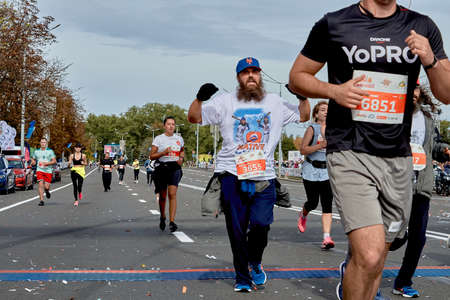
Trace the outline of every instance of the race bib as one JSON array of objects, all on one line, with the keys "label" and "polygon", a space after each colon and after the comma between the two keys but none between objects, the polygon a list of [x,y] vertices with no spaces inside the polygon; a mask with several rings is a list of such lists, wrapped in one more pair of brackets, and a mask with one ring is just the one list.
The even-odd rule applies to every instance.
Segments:
[{"label": "race bib", "polygon": [[124,168],[124,165],[119,165],[119,168],[122,169]]},{"label": "race bib", "polygon": [[167,155],[167,156],[172,158],[177,157],[179,157],[180,156],[181,148],[180,146],[171,146],[171,150]]},{"label": "race bib", "polygon": [[266,166],[266,162],[263,150],[257,151],[252,151],[240,154],[235,156],[236,167],[237,171],[238,179],[242,180],[243,179],[248,179],[265,175]]},{"label": "race bib", "polygon": [[104,170],[106,171],[110,171],[111,169],[110,165],[104,165]]},{"label": "race bib", "polygon": [[413,160],[413,165],[414,171],[419,171],[423,170],[426,166],[426,154],[421,144],[410,143],[412,152]]},{"label": "race bib", "polygon": [[353,79],[365,74],[365,79],[358,83],[358,87],[368,92],[369,96],[363,99],[361,103],[356,109],[352,109],[352,119],[356,121],[386,124],[402,124],[405,110],[408,76],[404,75],[367,71],[355,70],[353,74]]}]

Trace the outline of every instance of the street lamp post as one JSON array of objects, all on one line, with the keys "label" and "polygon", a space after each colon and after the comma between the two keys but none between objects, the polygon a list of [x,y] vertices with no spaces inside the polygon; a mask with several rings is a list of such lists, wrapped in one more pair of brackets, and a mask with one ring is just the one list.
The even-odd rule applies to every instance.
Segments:
[{"label": "street lamp post", "polygon": [[21,137],[20,141],[21,145],[20,144],[21,150],[21,156],[25,156],[24,141],[25,135],[24,137],[25,119],[25,95],[26,91],[25,80],[26,54],[24,49],[23,62],[22,82],[22,87],[21,116]]},{"label": "street lamp post", "polygon": [[150,125],[146,124],[143,125],[148,129],[152,131],[152,143],[154,139],[154,132],[159,130],[161,129],[153,129]]},{"label": "street lamp post", "polygon": [[198,169],[199,165],[199,156],[198,158],[199,152],[199,128],[200,124],[198,123],[197,122],[196,135],[196,165]]},{"label": "street lamp post", "polygon": [[[282,156],[282,142],[283,134],[282,134],[279,141],[278,148],[279,155],[278,156],[278,177],[281,177],[281,170]],[[280,99],[282,96],[282,87],[280,83],[279,88]]]},{"label": "street lamp post", "polygon": [[179,124],[175,125],[176,127],[176,133],[178,136],[178,127],[183,126],[185,125],[183,124]]}]

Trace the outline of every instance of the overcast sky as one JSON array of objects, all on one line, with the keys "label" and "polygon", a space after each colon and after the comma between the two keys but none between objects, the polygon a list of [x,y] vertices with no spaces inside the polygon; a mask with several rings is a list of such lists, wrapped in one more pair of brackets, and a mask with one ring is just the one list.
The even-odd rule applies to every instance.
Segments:
[{"label": "overcast sky", "polygon": [[[37,3],[43,16],[49,15],[55,17],[55,24],[62,24],[54,31],[59,41],[49,50],[48,57],[58,57],[68,64],[73,63],[69,70],[67,86],[76,91],[88,114],[117,114],[125,111],[132,105],[140,106],[149,102],[172,103],[187,108],[194,98],[199,87],[206,82],[212,82],[229,92],[236,88],[235,65],[240,58],[251,56],[258,58],[265,72],[277,80],[287,82],[290,68],[296,56],[303,46],[313,24],[325,14],[356,2],[345,0],[326,0],[304,1],[285,0],[280,2],[264,0],[255,1],[219,0],[132,0],[128,1],[108,0],[42,0]],[[447,53],[450,54],[450,2],[434,0],[413,0],[411,8],[431,17],[440,28]],[[279,92],[279,85],[265,82],[268,92]],[[450,109],[445,108],[441,119],[450,120]],[[282,96],[294,103],[295,99],[283,89]],[[409,0],[400,0],[400,5],[409,6]],[[322,70],[321,79],[327,79]]]}]

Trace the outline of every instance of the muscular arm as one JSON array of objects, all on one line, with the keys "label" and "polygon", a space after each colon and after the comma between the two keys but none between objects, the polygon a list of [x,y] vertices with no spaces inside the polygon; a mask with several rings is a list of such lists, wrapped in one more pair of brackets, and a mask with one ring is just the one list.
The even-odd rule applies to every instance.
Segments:
[{"label": "muscular arm", "polygon": [[197,99],[195,99],[190,106],[188,113],[188,121],[195,124],[197,123],[201,123],[202,121],[202,101],[200,101]]},{"label": "muscular arm", "polygon": [[445,104],[450,104],[450,61],[447,59],[443,59],[438,62],[432,69],[427,70],[427,74],[430,84],[430,88],[434,96],[440,101]]},{"label": "muscular arm", "polygon": [[324,63],[314,61],[301,54],[300,53],[290,71],[289,82],[289,86],[294,92],[310,98],[319,98],[332,99],[342,106],[349,108],[356,108],[368,93],[356,86],[358,82],[363,80],[364,76],[352,79],[343,84],[338,85],[325,82],[320,80],[315,77],[316,73],[324,66]]},{"label": "muscular arm", "polygon": [[303,96],[311,98],[324,98],[328,99],[332,97],[330,93],[331,88],[331,84],[321,81],[315,77],[315,74],[321,70],[325,63],[320,63],[310,59],[306,57],[301,54],[300,53],[291,69],[289,76],[289,86],[292,91]]},{"label": "muscular arm", "polygon": [[[441,59],[430,69],[426,70],[430,85],[431,90],[433,94],[437,99],[445,104],[450,104],[450,96],[449,92],[450,88],[450,61],[447,59]],[[428,38],[415,32],[415,30],[411,30],[409,35],[405,41],[408,45],[412,53],[418,55],[423,66],[431,65],[434,60],[435,55],[430,45]]]},{"label": "muscular arm", "polygon": [[310,118],[310,104],[308,100],[302,100],[304,101],[299,101],[299,105],[298,107],[300,114],[300,122],[305,122],[309,120]]}]

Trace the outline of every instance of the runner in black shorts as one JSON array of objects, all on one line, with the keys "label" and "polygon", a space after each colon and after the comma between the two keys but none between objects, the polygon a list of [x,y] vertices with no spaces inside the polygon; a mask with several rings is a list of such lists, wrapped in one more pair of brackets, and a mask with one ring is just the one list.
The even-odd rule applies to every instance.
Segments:
[{"label": "runner in black shorts", "polygon": [[[450,103],[450,63],[444,50],[441,35],[437,27],[430,18],[397,5],[396,0],[364,0],[356,4],[326,15],[315,24],[303,49],[293,65],[290,75],[290,89],[308,97],[330,99],[327,118],[326,136],[327,144],[327,162],[333,193],[345,230],[348,235],[351,257],[347,264],[342,265],[342,271],[347,267],[343,283],[343,295],[337,295],[346,299],[373,299],[377,293],[388,248],[395,238],[403,235],[408,223],[412,193],[412,168],[410,134],[413,106],[413,93],[421,66],[425,68],[434,97],[445,103]],[[329,83],[321,81],[314,76],[327,63]]]},{"label": "runner in black shorts", "polygon": [[120,156],[119,160],[117,161],[117,165],[119,177],[119,184],[123,184],[124,175],[126,166],[126,161],[123,156]]},{"label": "runner in black shorts", "polygon": [[155,193],[159,194],[160,218],[160,229],[164,230],[166,226],[165,221],[166,219],[165,210],[167,192],[169,199],[169,228],[171,232],[176,231],[178,227],[174,221],[176,213],[177,201],[176,197],[178,185],[182,176],[182,171],[181,167],[184,160],[184,142],[181,136],[174,134],[175,126],[175,119],[172,117],[166,117],[164,123],[165,133],[162,134],[156,137],[152,144],[150,156],[150,160],[158,159],[159,164],[155,169]]}]

